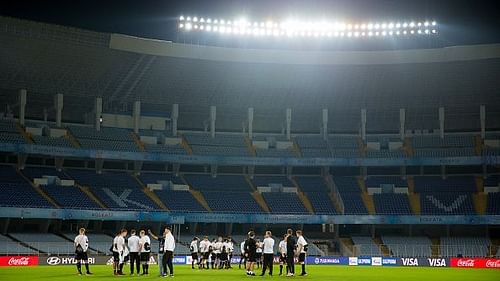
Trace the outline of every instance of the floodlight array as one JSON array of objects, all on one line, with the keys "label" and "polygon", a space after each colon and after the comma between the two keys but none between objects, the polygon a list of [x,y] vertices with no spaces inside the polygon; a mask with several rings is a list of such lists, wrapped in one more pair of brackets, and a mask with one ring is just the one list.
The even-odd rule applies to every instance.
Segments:
[{"label": "floodlight array", "polygon": [[242,18],[233,20],[229,20],[220,18],[208,18],[193,16],[179,16],[178,29],[184,32],[201,32],[240,36],[273,37],[369,37],[425,35],[433,35],[438,33],[437,25],[436,21],[411,21],[377,22],[353,23],[325,21],[309,21],[287,20],[279,22],[277,21],[262,21],[260,22],[252,21]]}]

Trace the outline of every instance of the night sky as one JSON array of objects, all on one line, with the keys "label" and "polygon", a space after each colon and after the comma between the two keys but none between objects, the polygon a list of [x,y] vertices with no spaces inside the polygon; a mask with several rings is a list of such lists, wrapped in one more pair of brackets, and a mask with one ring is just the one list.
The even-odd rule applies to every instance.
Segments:
[{"label": "night sky", "polygon": [[260,0],[245,1],[239,0],[230,1],[226,0],[183,1],[173,0],[164,1],[154,0],[131,0],[41,1],[17,1],[0,1],[0,14],[13,17],[82,28],[97,31],[119,33],[144,37],[178,41],[176,21],[180,15],[195,15],[209,17],[233,18],[242,15],[254,20],[281,19],[291,16],[312,19],[316,17],[363,21],[375,20],[436,19],[440,25],[440,39],[450,45],[500,43],[500,16],[499,1],[455,0],[416,0],[412,1],[402,0],[343,0],[339,1],[309,0],[305,1],[287,0],[264,1]]}]

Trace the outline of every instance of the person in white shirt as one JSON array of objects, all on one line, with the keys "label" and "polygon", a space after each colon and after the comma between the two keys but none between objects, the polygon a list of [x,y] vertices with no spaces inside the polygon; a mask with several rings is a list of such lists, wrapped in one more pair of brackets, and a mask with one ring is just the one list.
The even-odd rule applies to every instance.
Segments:
[{"label": "person in white shirt", "polygon": [[240,260],[239,265],[239,269],[241,269],[241,265],[243,262],[244,266],[246,264],[245,247],[245,240],[243,240],[240,244],[241,257]]},{"label": "person in white shirt", "polygon": [[113,248],[112,246],[114,262],[113,268],[114,270],[114,275],[124,275],[123,273],[123,269],[125,253],[126,248],[124,236],[125,238],[127,234],[127,229],[122,229],[113,240]]},{"label": "person in white shirt", "polygon": [[136,268],[136,274],[140,274],[140,257],[139,255],[140,251],[140,247],[139,242],[140,238],[136,235],[136,233],[135,229],[131,229],[131,236],[129,237],[127,242],[129,251],[130,263],[130,274],[133,275],[134,273],[134,265]]},{"label": "person in white shirt", "polygon": [[166,227],[164,233],[165,239],[164,254],[162,264],[164,268],[164,276],[167,276],[167,267],[168,267],[170,274],[171,278],[172,277],[174,276],[173,263],[173,253],[175,249],[175,240],[171,232],[171,231],[170,227]]},{"label": "person in white shirt", "polygon": [[255,240],[257,241],[257,245],[256,254],[256,260],[257,268],[263,267],[262,266],[262,251],[263,253],[262,245],[262,241],[261,243],[260,239]]},{"label": "person in white shirt", "polygon": [[231,236],[229,236],[228,239],[228,246],[229,244],[228,253],[228,268],[232,268],[231,264],[233,256],[234,248],[234,244]]},{"label": "person in white shirt", "polygon": [[[281,277],[283,269],[283,265],[286,264],[286,256],[287,250],[286,237],[286,233],[283,237],[283,240],[280,241],[278,246],[279,250],[280,258],[279,256],[280,274],[279,274]],[[286,273],[288,273],[288,269],[287,267]]]},{"label": "person in white shirt", "polygon": [[88,237],[85,234],[86,231],[85,228],[80,228],[79,231],[79,235],[75,237],[74,242],[75,250],[75,254],[76,254],[75,258],[77,262],[77,268],[79,275],[82,275],[81,266],[81,262],[85,263],[86,272],[87,276],[92,274],[89,270],[88,257],[87,252],[89,245]]},{"label": "person in white shirt", "polygon": [[299,257],[299,260],[298,260],[301,265],[302,269],[302,271],[300,275],[303,276],[307,275],[305,267],[305,263],[306,255],[308,247],[308,244],[304,238],[301,230],[297,230],[296,232],[297,238],[298,236],[297,243],[297,253]]},{"label": "person in white shirt", "polygon": [[194,269],[195,262],[199,267],[198,252],[198,243],[199,239],[198,237],[194,237],[190,245],[190,249],[192,260],[192,269]]},{"label": "person in white shirt", "polygon": [[264,276],[267,269],[268,267],[269,269],[269,275],[272,276],[273,270],[274,247],[274,238],[273,240],[271,231],[266,231],[265,236],[265,237],[262,244],[263,252],[263,264],[261,276]]},{"label": "person in white shirt", "polygon": [[216,242],[213,247],[213,251],[215,255],[215,268],[221,268],[221,256],[223,244],[223,238],[219,236]]},{"label": "person in white shirt", "polygon": [[210,268],[209,267],[208,263],[209,257],[209,253],[210,241],[209,241],[207,236],[204,236],[203,240],[201,241],[199,247],[200,245],[201,260],[200,265],[201,263],[201,268],[204,268],[206,265],[206,269]]},{"label": "person in white shirt", "polygon": [[145,230],[141,230],[140,233],[139,245],[140,253],[140,258],[142,265],[142,271],[143,271],[142,275],[145,275],[149,274],[149,262],[151,250],[151,241],[148,235],[145,234]]}]

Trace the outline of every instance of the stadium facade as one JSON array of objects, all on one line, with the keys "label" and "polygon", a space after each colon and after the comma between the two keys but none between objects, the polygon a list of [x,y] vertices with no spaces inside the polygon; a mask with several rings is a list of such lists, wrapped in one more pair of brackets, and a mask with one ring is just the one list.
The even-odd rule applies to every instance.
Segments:
[{"label": "stadium facade", "polygon": [[[335,52],[240,49],[181,44],[114,34],[108,34],[0,17],[1,54],[0,83],[1,106],[5,109],[0,122],[1,180],[0,214],[5,243],[24,242],[32,249],[37,247],[24,232],[34,231],[64,233],[82,224],[99,232],[112,232],[123,226],[155,226],[157,230],[164,224],[183,225],[181,234],[210,233],[244,233],[247,228],[282,230],[291,225],[317,235],[318,243],[327,246],[318,255],[331,251],[347,255],[380,255],[411,256],[497,256],[500,219],[500,102],[498,74],[500,70],[500,45],[461,46],[444,48],[391,51]],[[414,236],[415,247],[401,247],[409,236]],[[339,246],[330,246],[324,241],[335,241]]]}]

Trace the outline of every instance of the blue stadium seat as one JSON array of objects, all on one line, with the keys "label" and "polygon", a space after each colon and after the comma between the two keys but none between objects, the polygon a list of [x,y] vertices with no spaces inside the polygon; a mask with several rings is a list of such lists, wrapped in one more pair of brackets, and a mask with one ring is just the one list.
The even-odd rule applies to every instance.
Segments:
[{"label": "blue stadium seat", "polygon": [[96,174],[96,172],[91,170],[81,170],[71,169],[66,172],[74,179],[81,184],[90,187],[92,192],[110,209],[144,209],[151,210],[159,208],[143,191],[141,186],[128,174],[124,172],[104,172],[101,174]]},{"label": "blue stadium seat", "polygon": [[217,212],[245,213],[260,213],[263,211],[258,204],[251,195],[250,192],[240,192],[242,191],[228,192],[204,191],[203,194],[206,200],[212,211]]},{"label": "blue stadium seat", "polygon": [[289,213],[304,214],[308,213],[307,209],[304,206],[298,197],[297,193],[273,192],[266,192],[262,194],[266,202],[272,213],[276,213],[283,214]]},{"label": "blue stadium seat", "polygon": [[406,215],[411,215],[412,213],[409,202],[407,194],[384,193],[382,194],[374,194],[373,196],[376,212],[377,214]]},{"label": "blue stadium seat", "polygon": [[245,191],[249,192],[253,191],[251,187],[242,175],[217,175],[217,177],[212,177],[211,175],[201,174],[186,174],[184,177],[193,188],[200,191],[223,191],[230,192],[241,191]]},{"label": "blue stadium seat", "polygon": [[415,192],[476,192],[476,187],[475,178],[472,176],[450,176],[444,179],[438,176],[414,176]]},{"label": "blue stadium seat", "polygon": [[489,193],[487,199],[487,214],[492,215],[500,215],[500,193],[496,192],[497,193]]},{"label": "blue stadium seat", "polygon": [[476,215],[474,208],[471,193],[451,192],[434,192],[430,193],[420,193],[421,209],[421,213],[424,215]]},{"label": "blue stadium seat", "polygon": [[168,209],[173,211],[198,212],[207,212],[198,202],[192,195],[189,191],[160,190],[155,190],[154,193],[159,197],[162,202],[164,202]]}]

